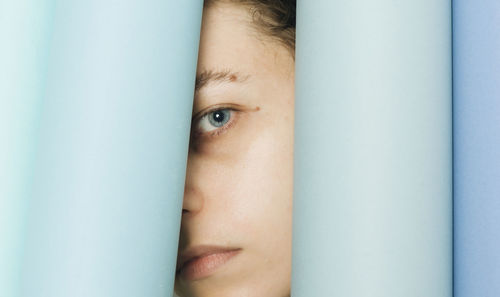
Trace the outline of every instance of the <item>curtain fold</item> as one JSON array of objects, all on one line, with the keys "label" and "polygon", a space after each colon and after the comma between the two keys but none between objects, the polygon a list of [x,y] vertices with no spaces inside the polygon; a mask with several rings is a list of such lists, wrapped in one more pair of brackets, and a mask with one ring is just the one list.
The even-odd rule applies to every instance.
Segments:
[{"label": "curtain fold", "polygon": [[453,46],[454,62],[454,223],[455,230],[454,245],[454,291],[456,297],[492,297],[500,294],[500,119],[500,2],[495,0],[479,0],[475,1],[455,0],[453,10],[454,42]]},{"label": "curtain fold", "polygon": [[452,297],[452,188],[451,13],[451,2],[444,0],[402,1],[298,1],[297,12],[295,137],[292,296],[362,296]]},{"label": "curtain fold", "polygon": [[[18,295],[8,296],[42,297],[115,296],[172,296],[189,136],[202,7],[202,0],[180,1],[146,0],[136,1],[90,0],[86,1],[55,1],[46,15],[53,24],[48,40],[50,50],[47,59],[46,81],[39,89],[42,94],[37,139],[32,188],[28,196],[22,269]],[[35,7],[19,11],[21,18],[27,18]],[[26,87],[26,78],[20,77],[18,91]],[[28,24],[35,33],[40,29]],[[32,144],[22,143],[24,150]],[[10,195],[7,199],[14,201],[17,197]]]},{"label": "curtain fold", "polygon": [[26,203],[29,196],[29,189],[33,171],[35,138],[37,127],[38,112],[44,87],[44,83],[50,24],[51,1],[18,0],[14,1],[0,1],[0,264],[0,296],[16,296],[18,285],[20,269],[24,223],[26,218]]}]

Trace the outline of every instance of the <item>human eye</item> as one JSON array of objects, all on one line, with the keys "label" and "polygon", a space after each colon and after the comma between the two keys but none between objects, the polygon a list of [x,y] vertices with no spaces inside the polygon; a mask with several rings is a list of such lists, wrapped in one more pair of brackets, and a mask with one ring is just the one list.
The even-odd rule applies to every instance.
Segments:
[{"label": "human eye", "polygon": [[205,112],[194,120],[194,125],[193,127],[195,136],[214,136],[219,134],[231,127],[235,120],[236,110],[230,107],[217,107]]}]

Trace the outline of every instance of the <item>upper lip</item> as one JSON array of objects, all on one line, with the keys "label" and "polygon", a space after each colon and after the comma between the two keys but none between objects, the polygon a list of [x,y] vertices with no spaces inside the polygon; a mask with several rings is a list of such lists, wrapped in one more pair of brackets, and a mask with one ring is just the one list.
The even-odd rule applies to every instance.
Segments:
[{"label": "upper lip", "polygon": [[211,245],[200,245],[196,246],[193,246],[185,249],[179,254],[179,258],[177,263],[176,272],[183,268],[184,264],[190,260],[199,257],[211,254],[236,250],[239,250],[239,248],[230,247],[226,247]]}]

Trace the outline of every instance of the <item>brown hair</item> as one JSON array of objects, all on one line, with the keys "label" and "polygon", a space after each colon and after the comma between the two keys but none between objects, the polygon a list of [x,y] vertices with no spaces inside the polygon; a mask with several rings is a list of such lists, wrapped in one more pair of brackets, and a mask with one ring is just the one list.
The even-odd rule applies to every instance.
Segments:
[{"label": "brown hair", "polygon": [[246,5],[249,9],[254,21],[260,31],[264,33],[268,36],[276,40],[282,44],[292,52],[293,56],[295,52],[295,37],[296,15],[296,0],[215,0],[205,0],[205,7],[215,2],[225,2]]}]

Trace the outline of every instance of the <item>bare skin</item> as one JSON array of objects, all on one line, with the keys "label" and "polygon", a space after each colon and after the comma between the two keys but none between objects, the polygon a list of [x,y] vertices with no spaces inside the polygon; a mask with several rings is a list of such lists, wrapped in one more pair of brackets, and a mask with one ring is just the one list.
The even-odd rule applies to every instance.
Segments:
[{"label": "bare skin", "polygon": [[239,253],[207,276],[193,280],[184,279],[181,275],[176,274],[175,293],[182,297],[281,297],[290,296],[292,214],[293,166],[294,74],[294,60],[288,49],[271,39],[263,37],[252,24],[251,16],[245,7],[228,3],[217,3],[204,10],[197,74],[198,84],[194,102],[192,132],[188,162],[179,248],[179,252],[198,245],[214,245],[241,249]]}]

